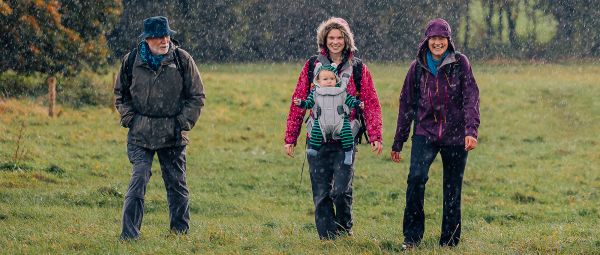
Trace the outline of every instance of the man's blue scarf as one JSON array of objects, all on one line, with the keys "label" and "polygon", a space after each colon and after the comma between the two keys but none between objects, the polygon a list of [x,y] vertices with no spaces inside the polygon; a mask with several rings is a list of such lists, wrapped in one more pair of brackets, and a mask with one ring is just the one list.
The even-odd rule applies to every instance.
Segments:
[{"label": "man's blue scarf", "polygon": [[142,41],[141,43],[140,41],[140,56],[143,62],[147,63],[153,70],[157,71],[160,66],[163,59],[164,59],[164,55],[153,55],[150,50],[148,45],[146,42]]}]

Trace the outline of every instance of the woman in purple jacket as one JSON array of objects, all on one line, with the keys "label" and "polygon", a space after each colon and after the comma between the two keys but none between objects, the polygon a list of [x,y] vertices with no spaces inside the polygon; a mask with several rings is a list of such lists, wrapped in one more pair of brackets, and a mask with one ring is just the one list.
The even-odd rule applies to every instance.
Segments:
[{"label": "woman in purple jacket", "polygon": [[461,193],[464,169],[466,165],[468,152],[477,146],[479,119],[479,91],[469,62],[466,56],[457,52],[452,38],[450,25],[444,19],[434,19],[428,23],[424,37],[419,45],[417,57],[411,64],[401,92],[397,127],[390,158],[395,162],[400,162],[403,143],[407,141],[412,123],[413,129],[410,168],[407,181],[406,204],[403,221],[404,249],[411,248],[419,244],[423,237],[425,217],[423,207],[424,201],[425,185],[428,179],[428,171],[437,154],[441,154],[443,165],[443,213],[441,237],[439,243],[443,246],[455,246],[460,242],[461,226]]}]

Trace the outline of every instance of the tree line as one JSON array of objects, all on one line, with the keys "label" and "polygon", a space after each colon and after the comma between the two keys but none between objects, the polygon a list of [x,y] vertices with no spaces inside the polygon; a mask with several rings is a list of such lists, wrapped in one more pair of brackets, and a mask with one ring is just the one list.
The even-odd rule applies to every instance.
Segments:
[{"label": "tree line", "polygon": [[146,16],[159,15],[168,16],[180,34],[175,36],[197,59],[205,61],[279,61],[303,59],[316,52],[315,33],[319,23],[332,16],[343,17],[348,21],[354,33],[359,50],[358,55],[369,60],[407,60],[415,55],[415,48],[422,35],[427,21],[436,17],[444,17],[452,26],[458,49],[475,58],[560,58],[599,57],[600,50],[600,9],[598,0],[511,0],[387,1],[360,0],[350,1],[333,0],[324,2],[312,0],[278,1],[272,0],[216,0],[211,1],[173,0],[150,1],[130,0],[124,2],[123,15],[109,37],[110,45],[116,56],[121,56],[134,45],[141,30],[141,22]]},{"label": "tree line", "polygon": [[34,72],[72,74],[86,68],[95,68],[118,60],[138,43],[144,18],[157,15],[167,16],[171,22],[171,27],[179,32],[173,37],[200,62],[283,61],[304,59],[316,52],[316,29],[320,22],[332,16],[343,17],[350,23],[359,49],[357,55],[368,61],[408,60],[413,57],[427,21],[435,17],[444,17],[452,26],[457,48],[476,60],[493,57],[510,58],[595,58],[600,56],[600,16],[599,0],[452,0],[446,1],[422,0],[416,1],[331,0],[326,2],[313,0],[280,1],[272,0],[158,0],[154,1],[136,0],[113,0],[95,1],[73,0],[0,0],[0,41],[4,55],[0,60],[0,71]]}]

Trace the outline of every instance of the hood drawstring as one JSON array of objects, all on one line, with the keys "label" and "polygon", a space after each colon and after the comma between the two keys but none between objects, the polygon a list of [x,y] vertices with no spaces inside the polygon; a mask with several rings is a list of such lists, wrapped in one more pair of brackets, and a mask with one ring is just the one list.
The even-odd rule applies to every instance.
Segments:
[{"label": "hood drawstring", "polygon": [[445,87],[445,98],[444,107],[444,111],[446,111],[446,114],[444,116],[444,123],[446,123],[446,117],[448,113],[447,111],[448,107],[449,98],[448,93],[448,86],[450,86],[450,82],[446,72],[444,72],[444,75],[446,79],[447,83],[447,85]]},{"label": "hood drawstring", "polygon": [[[444,125],[446,122],[446,118],[447,112],[445,115],[444,113],[448,108],[448,103],[449,99],[448,94],[448,87],[450,84],[449,79],[446,73],[444,72],[445,79],[446,79],[448,84],[444,88],[444,98],[442,103],[442,99],[439,95],[439,82],[437,78],[436,81],[435,95],[437,99],[438,104],[441,108],[439,112],[439,116],[441,121],[443,121]],[[425,85],[427,86],[428,92],[428,98],[430,102],[432,110],[432,114],[434,118],[434,122],[437,123],[438,121],[438,116],[436,115],[435,106],[432,96],[431,89],[427,84],[428,80],[428,75],[426,75],[425,78]]]}]

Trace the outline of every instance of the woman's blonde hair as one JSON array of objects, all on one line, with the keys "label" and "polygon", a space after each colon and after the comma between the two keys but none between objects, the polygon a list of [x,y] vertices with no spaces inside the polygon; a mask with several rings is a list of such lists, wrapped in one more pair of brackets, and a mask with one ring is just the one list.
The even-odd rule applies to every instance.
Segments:
[{"label": "woman's blonde hair", "polygon": [[345,44],[345,50],[352,52],[356,51],[357,49],[355,45],[353,35],[350,29],[348,23],[344,19],[336,17],[332,17],[327,20],[321,23],[317,29],[317,39],[318,51],[320,52],[327,49],[326,42],[328,33],[332,30],[336,29],[340,30],[343,36]]}]

